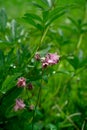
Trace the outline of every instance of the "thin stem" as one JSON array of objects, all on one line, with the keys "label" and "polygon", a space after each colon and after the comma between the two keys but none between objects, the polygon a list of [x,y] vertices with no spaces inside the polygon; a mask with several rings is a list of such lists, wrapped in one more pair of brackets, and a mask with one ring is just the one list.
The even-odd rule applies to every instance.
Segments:
[{"label": "thin stem", "polygon": [[76,130],[80,130],[78,127],[73,121],[69,115],[68,117],[58,105],[57,106],[57,107],[60,113],[62,113],[70,123],[74,126]]},{"label": "thin stem", "polygon": [[73,121],[70,117],[66,117],[69,122],[74,126],[76,130],[80,130],[78,127]]},{"label": "thin stem", "polygon": [[[28,62],[29,62],[38,50],[43,42],[49,28],[48,26],[45,31],[44,31],[42,36],[41,37],[39,44],[33,53]],[[37,99],[36,106],[35,104],[35,109],[33,113],[32,126],[32,130],[34,130],[34,120],[35,114],[37,107],[37,106],[39,102],[41,90],[42,87],[40,86]]]},{"label": "thin stem", "polygon": [[49,28],[49,25],[43,33],[40,40],[39,44],[37,45],[37,49],[36,47],[30,58],[28,61],[28,62],[31,61],[31,60],[34,56],[35,54],[39,49],[44,40],[45,37]]},{"label": "thin stem", "polygon": [[[33,113],[32,126],[32,130],[34,130],[34,123],[35,113],[38,105],[41,101],[40,94],[41,96],[42,85],[41,87],[42,83],[42,79],[41,78],[41,83],[38,93],[37,101],[35,107],[35,109]],[[43,74],[43,69],[42,71],[42,76]]]},{"label": "thin stem", "polygon": [[34,130],[34,119],[36,110],[39,102],[41,90],[42,87],[40,86],[38,94],[37,101],[35,107],[35,109],[33,113],[32,126],[32,130]]},{"label": "thin stem", "polygon": [[77,46],[77,51],[79,49],[82,42],[83,36],[82,34],[81,34],[78,41]]}]

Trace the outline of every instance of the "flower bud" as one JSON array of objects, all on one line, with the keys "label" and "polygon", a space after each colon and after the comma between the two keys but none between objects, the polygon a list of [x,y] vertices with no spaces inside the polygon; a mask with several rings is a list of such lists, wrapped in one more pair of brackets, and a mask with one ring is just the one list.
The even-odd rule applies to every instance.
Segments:
[{"label": "flower bud", "polygon": [[35,59],[39,61],[40,59],[40,54],[36,53],[35,55]]},{"label": "flower bud", "polygon": [[28,89],[31,90],[34,88],[32,84],[30,82],[27,86]]}]

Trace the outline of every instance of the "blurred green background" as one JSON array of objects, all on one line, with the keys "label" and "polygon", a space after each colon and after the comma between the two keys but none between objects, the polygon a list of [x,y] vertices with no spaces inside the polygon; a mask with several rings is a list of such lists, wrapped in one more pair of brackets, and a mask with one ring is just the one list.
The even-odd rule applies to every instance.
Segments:
[{"label": "blurred green background", "polygon": [[[7,1],[0,0],[0,8],[5,8],[8,14],[8,16],[12,18],[17,17],[22,17],[25,12],[32,10],[34,11],[35,7],[32,8],[31,3],[32,2],[42,3],[41,2],[41,0],[24,0],[26,1],[20,0],[10,0],[12,1],[6,0]],[[71,4],[79,4],[81,8],[82,5],[82,8],[85,4],[85,0],[68,0],[70,1],[64,0],[57,0],[59,1],[55,0],[58,2],[55,2],[59,5],[57,6],[63,6]],[[83,10],[79,10],[81,14],[82,11]],[[77,10],[76,13],[75,11],[73,11],[77,14]]]}]

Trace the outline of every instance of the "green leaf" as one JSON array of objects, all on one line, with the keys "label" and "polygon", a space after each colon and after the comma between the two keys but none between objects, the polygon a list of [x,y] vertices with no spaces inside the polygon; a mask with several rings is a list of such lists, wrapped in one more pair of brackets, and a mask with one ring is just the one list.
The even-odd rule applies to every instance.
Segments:
[{"label": "green leaf", "polygon": [[72,65],[74,69],[78,69],[79,67],[79,58],[73,55],[74,56],[68,56],[67,58],[68,62]]},{"label": "green leaf", "polygon": [[87,58],[85,58],[80,62],[79,67],[83,67],[87,66]]},{"label": "green leaf", "polygon": [[17,73],[19,74],[11,75],[13,76],[8,75],[2,85],[2,87],[0,91],[5,94],[5,93],[13,87],[16,83],[15,81],[17,77],[18,77],[22,74]]},{"label": "green leaf", "polygon": [[75,22],[75,19],[69,16],[68,15],[68,19],[75,25],[78,30],[79,28],[79,24],[78,24],[76,20]]},{"label": "green leaf", "polygon": [[44,2],[48,7],[52,7],[52,1],[50,0],[42,0],[42,2]]},{"label": "green leaf", "polygon": [[43,30],[43,26],[41,24],[37,24],[37,28],[41,31]]},{"label": "green leaf", "polygon": [[27,13],[23,16],[26,17],[27,19],[27,17],[31,18],[40,22],[42,22],[42,20],[38,15],[31,13]]},{"label": "green leaf", "polygon": [[1,9],[0,14],[0,31],[4,32],[6,28],[7,20],[7,15],[5,11],[5,9]]},{"label": "green leaf", "polygon": [[[41,30],[43,29],[43,27],[39,22],[43,21],[40,19],[41,18],[35,15],[31,17],[31,15],[26,14],[28,15],[25,14],[23,18],[26,22],[38,29]],[[37,21],[34,20],[39,20],[38,24]]]},{"label": "green leaf", "polygon": [[16,86],[12,88],[5,94],[4,94],[0,100],[1,100],[0,103],[1,101],[0,108],[0,113],[1,111],[0,115],[3,115],[1,116],[5,115],[7,109],[13,105],[17,97],[22,93],[23,89],[24,88],[19,88]]},{"label": "green leaf", "polygon": [[55,8],[49,12],[49,18],[53,17],[53,16],[58,14],[62,12],[63,11],[67,11],[67,7],[66,6],[64,7],[59,7]]},{"label": "green leaf", "polygon": [[40,6],[42,5],[35,3],[37,2],[32,2],[33,5],[39,9],[44,10],[43,6]]},{"label": "green leaf", "polygon": [[35,27],[37,27],[37,25],[34,21],[34,20],[29,17],[24,16],[23,19],[28,23]]},{"label": "green leaf", "polygon": [[48,128],[51,130],[57,130],[57,127],[56,126],[52,124],[48,124],[47,127]]},{"label": "green leaf", "polygon": [[11,47],[13,44],[11,42],[3,41],[4,40],[0,41],[0,48],[5,50],[7,47]]},{"label": "green leaf", "polygon": [[49,15],[49,11],[47,10],[42,12],[43,18],[43,19],[44,24],[47,20]]},{"label": "green leaf", "polygon": [[65,11],[61,11],[60,13],[54,15],[48,20],[46,24],[46,29],[51,23],[52,25],[52,22],[60,17],[65,14]]},{"label": "green leaf", "polygon": [[4,65],[4,54],[2,50],[0,50],[0,67]]},{"label": "green leaf", "polygon": [[15,20],[13,19],[11,23],[11,34],[12,40],[15,40],[16,38],[16,34],[17,24]]}]

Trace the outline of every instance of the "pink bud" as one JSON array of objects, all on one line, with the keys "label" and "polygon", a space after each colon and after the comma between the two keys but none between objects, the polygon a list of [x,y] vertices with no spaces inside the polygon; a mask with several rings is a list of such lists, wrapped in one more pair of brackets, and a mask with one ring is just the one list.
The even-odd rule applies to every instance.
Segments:
[{"label": "pink bud", "polygon": [[34,88],[32,84],[30,82],[27,86],[28,89],[31,90]]},{"label": "pink bud", "polygon": [[40,54],[36,53],[35,55],[35,59],[38,60],[40,60]]}]

